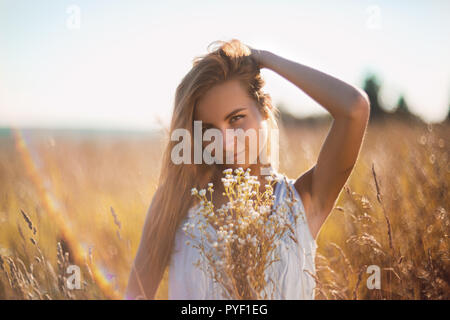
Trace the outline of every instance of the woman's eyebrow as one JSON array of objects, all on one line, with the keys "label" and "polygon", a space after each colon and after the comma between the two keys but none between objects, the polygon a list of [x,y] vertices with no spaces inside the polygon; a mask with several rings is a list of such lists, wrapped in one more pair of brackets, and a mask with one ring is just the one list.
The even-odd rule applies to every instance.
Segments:
[{"label": "woman's eyebrow", "polygon": [[225,120],[226,120],[231,117],[235,114],[241,111],[247,109],[244,107],[242,108],[240,108],[236,109],[228,114],[224,119]]}]

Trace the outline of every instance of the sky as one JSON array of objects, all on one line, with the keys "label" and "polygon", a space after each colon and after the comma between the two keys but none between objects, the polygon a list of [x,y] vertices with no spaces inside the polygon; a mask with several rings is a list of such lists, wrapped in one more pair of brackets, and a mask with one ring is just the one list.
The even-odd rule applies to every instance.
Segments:
[{"label": "sky", "polygon": [[[88,1],[20,0],[0,0],[0,126],[63,128],[99,128],[137,130],[153,129],[170,122],[176,86],[192,66],[192,58],[207,53],[207,47],[212,41],[236,38],[255,48],[267,50],[286,58],[321,70],[357,86],[362,86],[364,77],[370,73],[376,74],[382,82],[381,99],[386,106],[393,108],[400,94],[404,95],[411,111],[430,122],[441,121],[448,113],[450,97],[450,1],[363,1],[282,1],[190,1],[92,0]],[[300,116],[323,114],[327,111],[308,97],[299,89],[271,70],[263,69],[262,74],[266,82],[265,91],[270,94],[275,104],[283,103],[293,114]]]}]

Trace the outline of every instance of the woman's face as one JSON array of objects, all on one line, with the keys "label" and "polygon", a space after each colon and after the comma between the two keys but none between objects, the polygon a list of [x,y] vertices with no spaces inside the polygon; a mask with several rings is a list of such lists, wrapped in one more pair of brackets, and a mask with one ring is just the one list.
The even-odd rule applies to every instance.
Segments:
[{"label": "woman's face", "polygon": [[[213,87],[206,92],[198,102],[194,112],[194,120],[201,121],[203,132],[209,129],[214,128],[220,130],[223,143],[223,163],[225,167],[241,167],[245,169],[251,165],[256,163],[258,155],[263,151],[267,141],[267,121],[260,112],[258,105],[253,99],[249,97],[246,91],[238,80],[230,80]],[[242,135],[238,139],[236,129],[242,129],[246,134],[246,138]],[[204,140],[203,145],[204,148],[213,142]],[[215,156],[214,150],[211,156]]]}]

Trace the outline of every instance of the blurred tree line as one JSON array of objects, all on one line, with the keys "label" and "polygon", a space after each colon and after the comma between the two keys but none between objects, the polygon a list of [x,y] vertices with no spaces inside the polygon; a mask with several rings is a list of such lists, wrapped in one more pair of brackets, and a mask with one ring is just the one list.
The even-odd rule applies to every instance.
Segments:
[{"label": "blurred tree line", "polygon": [[[380,101],[379,95],[381,87],[380,82],[374,73],[366,77],[364,81],[363,88],[368,95],[371,103],[371,114],[370,121],[376,121],[382,119],[388,115],[391,116],[400,117],[408,120],[417,121],[422,121],[422,119],[416,115],[411,112],[407,102],[404,95],[400,95],[392,111],[387,111],[386,107],[381,104]],[[444,121],[450,122],[450,97],[449,100],[449,105],[446,119],[442,120]]]},{"label": "blurred tree line", "polygon": [[404,118],[409,120],[420,121],[422,120],[410,111],[410,109],[404,95],[400,95],[395,105],[389,112],[387,107],[382,104],[380,98],[380,93],[381,85],[379,80],[376,75],[370,73],[365,79],[363,84],[363,88],[367,94],[371,103],[371,112],[370,121],[375,121],[383,119],[387,116],[392,116]]},{"label": "blurred tree line", "polygon": [[[394,106],[384,106],[380,98],[380,91],[382,87],[381,82],[375,74],[368,74],[363,81],[363,85],[362,87],[368,96],[371,104],[370,122],[383,120],[387,117],[395,117],[410,121],[419,122],[424,122],[421,118],[413,113],[412,113],[405,97],[402,93],[398,98]],[[289,124],[300,122],[307,124],[313,124],[324,121],[329,121],[329,115],[319,116],[308,116],[310,117],[300,119],[289,112],[283,103],[276,105],[280,111],[280,118],[284,123]],[[446,119],[444,121],[450,122],[450,102]]]}]

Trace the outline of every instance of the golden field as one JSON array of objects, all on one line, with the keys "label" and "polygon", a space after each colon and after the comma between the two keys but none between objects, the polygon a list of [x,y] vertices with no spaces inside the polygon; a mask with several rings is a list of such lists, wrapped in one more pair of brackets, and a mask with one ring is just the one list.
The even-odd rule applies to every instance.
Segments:
[{"label": "golden field", "polygon": [[[138,246],[146,212],[156,187],[163,144],[162,135],[81,133],[6,130],[0,134],[0,299],[122,299],[125,290],[131,264]],[[450,262],[449,258],[450,204],[449,190],[450,166],[448,162],[450,141],[450,122],[430,125],[393,118],[385,121],[370,123],[358,161],[331,214],[318,237],[316,299],[450,299]],[[330,124],[329,120],[319,124],[300,124],[281,127],[280,171],[293,179],[314,165]],[[66,268],[70,263],[81,267],[82,289],[69,291],[64,284],[67,277]],[[366,282],[369,275],[366,271],[371,264],[381,268],[381,289],[368,289]],[[167,272],[156,295],[160,299],[167,298]]]}]

